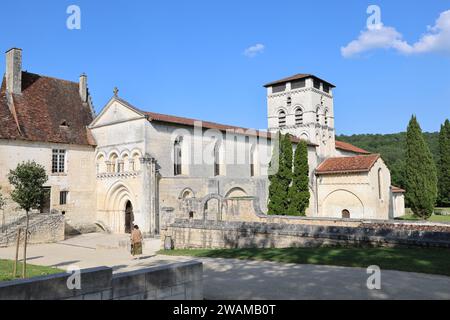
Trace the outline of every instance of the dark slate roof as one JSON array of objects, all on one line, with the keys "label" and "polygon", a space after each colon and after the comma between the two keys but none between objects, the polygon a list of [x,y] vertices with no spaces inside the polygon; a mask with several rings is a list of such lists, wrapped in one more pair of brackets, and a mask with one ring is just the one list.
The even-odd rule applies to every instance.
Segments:
[{"label": "dark slate roof", "polygon": [[[0,92],[0,139],[7,139],[55,143],[86,145],[95,145],[95,142],[87,127],[93,121],[93,115],[89,103],[83,103],[80,97],[78,83],[42,76],[23,71],[22,76],[22,94],[12,95],[13,107],[8,102],[5,78],[3,80]],[[61,126],[64,122],[68,126]]]},{"label": "dark slate roof", "polygon": [[263,86],[266,87],[266,88],[269,87],[279,84],[281,84],[297,80],[312,78],[319,80],[329,85],[334,88],[335,88],[335,85],[334,85],[329,82],[315,76],[311,74],[297,74],[292,76],[275,81],[269,83]]}]

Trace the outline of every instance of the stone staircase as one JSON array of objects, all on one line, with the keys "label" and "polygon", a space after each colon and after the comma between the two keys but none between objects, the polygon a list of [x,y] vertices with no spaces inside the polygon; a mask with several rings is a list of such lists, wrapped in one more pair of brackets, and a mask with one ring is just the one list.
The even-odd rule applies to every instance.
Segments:
[{"label": "stone staircase", "polygon": [[[8,225],[3,226],[0,230],[0,247],[7,247],[14,246],[17,240],[17,234],[19,229],[22,229],[21,237],[21,241],[23,241],[24,232],[26,225],[26,216],[24,216],[13,222]],[[31,213],[29,219],[29,234],[32,235],[40,226],[49,222],[49,218],[53,217],[54,215],[43,214],[37,213]]]}]

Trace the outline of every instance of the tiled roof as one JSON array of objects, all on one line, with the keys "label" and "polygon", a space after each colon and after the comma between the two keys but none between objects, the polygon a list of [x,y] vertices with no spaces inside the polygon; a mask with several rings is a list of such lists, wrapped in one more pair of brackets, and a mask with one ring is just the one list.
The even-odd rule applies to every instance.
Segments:
[{"label": "tiled roof", "polygon": [[391,189],[393,193],[404,193],[407,191],[405,190],[395,186],[391,186]]},{"label": "tiled roof", "polygon": [[[221,124],[212,122],[193,119],[156,113],[150,112],[140,111],[149,117],[149,121],[156,121],[181,125],[192,126],[197,122],[201,122],[203,128],[208,129],[213,129],[217,130],[222,131],[232,130],[238,133],[241,132],[248,135],[253,136],[258,136],[263,137],[269,139],[276,137],[276,135],[266,131],[262,131],[229,125]],[[292,142],[297,143],[301,140],[292,136],[291,139]],[[316,147],[318,145],[308,142],[308,145]]]},{"label": "tiled roof", "polygon": [[[94,120],[89,104],[83,103],[80,96],[78,83],[42,76],[23,71],[22,76],[22,94],[12,95],[12,106],[8,101],[5,79],[2,84],[0,94],[0,139],[7,139],[69,144],[88,145],[95,145],[95,141],[86,127]],[[61,126],[64,122],[68,126]]]},{"label": "tiled roof", "polygon": [[320,175],[329,174],[354,173],[368,172],[373,166],[380,157],[377,153],[373,155],[369,155],[350,157],[330,158],[326,160],[316,169],[316,173]]},{"label": "tiled roof", "polygon": [[357,147],[348,143],[343,142],[339,141],[336,140],[335,145],[336,145],[336,149],[339,149],[344,151],[353,152],[359,154],[369,154],[371,153],[363,149]]},{"label": "tiled roof", "polygon": [[310,78],[314,78],[319,80],[331,86],[331,87],[335,87],[334,85],[330,83],[311,74],[297,74],[292,76],[275,81],[272,82],[265,85],[264,86],[265,88],[279,84],[287,83],[288,82],[298,80]]}]

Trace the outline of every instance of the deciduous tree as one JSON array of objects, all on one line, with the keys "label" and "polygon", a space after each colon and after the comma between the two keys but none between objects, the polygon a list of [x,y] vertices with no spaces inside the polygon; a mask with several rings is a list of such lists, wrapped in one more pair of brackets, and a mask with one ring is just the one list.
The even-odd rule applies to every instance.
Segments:
[{"label": "deciduous tree", "polygon": [[11,170],[8,176],[9,181],[13,188],[11,195],[12,200],[16,202],[26,213],[26,222],[24,240],[23,264],[22,277],[26,278],[27,249],[29,226],[29,214],[32,209],[39,209],[44,193],[43,185],[45,184],[48,179],[44,167],[35,163],[33,160],[25,163],[19,164],[15,170]]}]

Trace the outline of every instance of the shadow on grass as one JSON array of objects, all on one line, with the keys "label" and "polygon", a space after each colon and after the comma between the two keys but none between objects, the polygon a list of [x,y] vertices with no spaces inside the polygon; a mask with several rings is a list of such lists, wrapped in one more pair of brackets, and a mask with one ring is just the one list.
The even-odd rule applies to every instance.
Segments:
[{"label": "shadow on grass", "polygon": [[185,250],[163,251],[159,253],[165,255],[233,259],[269,261],[283,263],[325,265],[349,267],[357,267],[366,268],[371,265],[376,265],[385,270],[394,270],[401,271],[443,275],[450,276],[450,249],[438,248],[331,248],[324,247],[320,248],[297,248],[275,249],[235,249],[213,250],[202,249],[196,250]]}]

